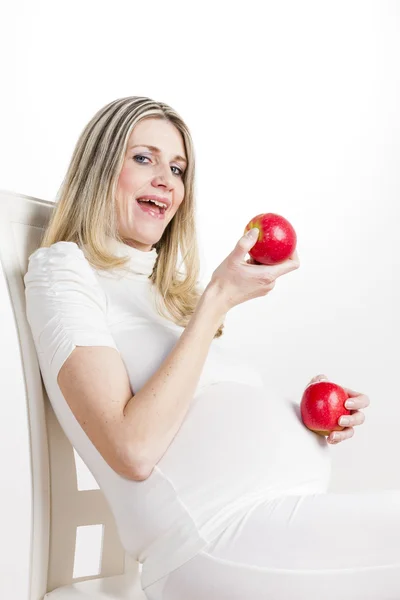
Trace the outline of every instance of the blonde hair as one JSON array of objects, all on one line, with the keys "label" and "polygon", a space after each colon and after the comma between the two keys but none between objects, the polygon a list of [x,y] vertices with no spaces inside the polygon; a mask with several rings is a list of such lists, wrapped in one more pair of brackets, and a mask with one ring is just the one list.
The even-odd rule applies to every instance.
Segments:
[{"label": "blonde hair", "polygon": [[[156,118],[168,121],[179,130],[183,138],[188,163],[183,175],[185,193],[183,201],[158,242],[154,245],[158,255],[153,271],[149,278],[159,293],[156,297],[156,306],[160,315],[183,327],[187,325],[203,292],[198,285],[200,263],[195,221],[195,158],[192,138],[186,125],[176,111],[166,104],[144,97],[133,96],[115,100],[100,109],[86,125],[79,137],[66,173],[56,197],[55,205],[39,247],[48,247],[59,241],[74,241],[84,252],[89,263],[96,269],[107,270],[118,268],[124,269],[130,258],[112,255],[105,236],[123,242],[118,232],[116,209],[116,192],[119,175],[123,165],[127,144],[133,128],[143,119]],[[179,246],[186,272],[182,275],[176,268]],[[224,326],[222,322],[214,337],[221,337]]]}]

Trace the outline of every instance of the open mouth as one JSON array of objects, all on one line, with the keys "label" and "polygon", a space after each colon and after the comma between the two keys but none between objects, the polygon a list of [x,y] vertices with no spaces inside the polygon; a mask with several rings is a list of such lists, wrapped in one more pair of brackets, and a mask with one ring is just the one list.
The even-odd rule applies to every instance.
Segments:
[{"label": "open mouth", "polygon": [[155,204],[153,201],[149,200],[137,200],[137,202],[142,210],[147,213],[151,216],[159,218],[164,218],[164,216],[166,209],[165,207],[161,207]]}]

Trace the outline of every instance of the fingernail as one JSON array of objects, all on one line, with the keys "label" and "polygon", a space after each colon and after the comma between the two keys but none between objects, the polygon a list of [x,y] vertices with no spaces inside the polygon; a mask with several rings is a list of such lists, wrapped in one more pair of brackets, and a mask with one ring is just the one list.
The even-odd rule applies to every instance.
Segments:
[{"label": "fingernail", "polygon": [[246,235],[248,236],[246,237],[254,237],[254,238],[258,237],[259,233],[259,229],[257,228],[253,228],[249,230]]},{"label": "fingernail", "polygon": [[337,434],[333,434],[331,438],[332,441],[337,441],[338,437],[338,436]]},{"label": "fingernail", "polygon": [[355,406],[354,401],[350,400],[347,400],[345,403],[345,407],[347,408],[351,408]]},{"label": "fingernail", "polygon": [[349,419],[345,417],[343,417],[339,420],[339,424],[342,426],[347,426],[349,423]]}]

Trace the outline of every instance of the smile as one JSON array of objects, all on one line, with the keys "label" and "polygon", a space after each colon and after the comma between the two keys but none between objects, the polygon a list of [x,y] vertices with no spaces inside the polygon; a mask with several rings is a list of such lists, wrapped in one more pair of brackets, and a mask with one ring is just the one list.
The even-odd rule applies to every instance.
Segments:
[{"label": "smile", "polygon": [[150,202],[140,201],[136,201],[140,209],[150,217],[162,220],[165,218],[165,209],[157,206],[154,204]]}]

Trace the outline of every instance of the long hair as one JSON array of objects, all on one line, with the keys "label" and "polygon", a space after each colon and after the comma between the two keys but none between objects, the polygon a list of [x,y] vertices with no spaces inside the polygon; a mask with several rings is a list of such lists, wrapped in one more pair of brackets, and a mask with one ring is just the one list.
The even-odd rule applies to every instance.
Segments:
[{"label": "long hair", "polygon": [[[144,97],[133,96],[115,100],[100,109],[84,128],[78,139],[65,176],[56,196],[55,206],[41,240],[40,247],[48,247],[59,241],[74,241],[84,252],[86,258],[93,267],[100,270],[125,269],[130,257],[114,256],[107,244],[107,236],[123,243],[118,231],[116,208],[116,193],[119,175],[122,168],[128,141],[133,128],[143,119],[156,118],[168,121],[179,130],[183,138],[188,164],[183,176],[185,193],[183,201],[158,242],[154,246],[157,250],[157,259],[150,280],[157,290],[156,299],[157,310],[160,315],[183,327],[187,325],[203,292],[198,284],[200,264],[195,218],[195,157],[192,139],[188,127],[176,111],[166,104]],[[179,250],[186,271],[182,274],[177,267]],[[222,322],[213,337],[221,337],[224,326]]]}]

